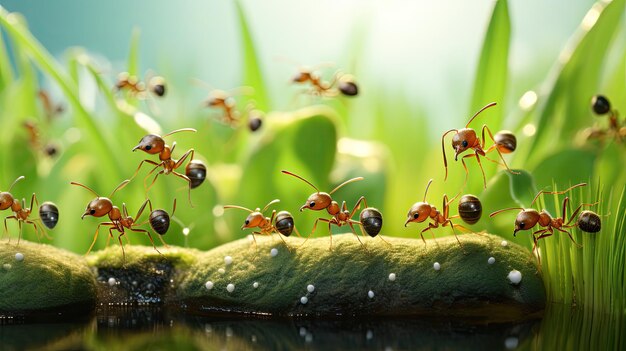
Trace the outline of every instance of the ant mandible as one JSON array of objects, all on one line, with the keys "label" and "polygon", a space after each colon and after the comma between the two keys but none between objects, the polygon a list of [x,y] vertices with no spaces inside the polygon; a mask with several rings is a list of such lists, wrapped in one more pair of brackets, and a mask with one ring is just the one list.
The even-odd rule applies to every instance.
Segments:
[{"label": "ant mandible", "polygon": [[455,150],[455,161],[458,161],[458,155],[469,149],[475,150],[473,154],[469,154],[462,157],[462,164],[466,173],[464,187],[467,182],[469,172],[463,159],[470,157],[475,157],[482,172],[484,184],[484,188],[486,188],[486,177],[480,159],[480,155],[491,161],[496,163],[500,163],[485,156],[489,151],[496,150],[507,170],[513,174],[520,174],[509,168],[504,159],[500,147],[489,148],[485,153],[485,131],[487,131],[491,139],[496,143],[493,135],[490,129],[484,123],[482,127],[482,139],[478,137],[475,130],[467,126],[483,111],[488,108],[495,106],[496,102],[492,102],[480,109],[467,123],[464,129],[452,129],[445,132],[442,136],[442,149],[445,171],[445,175],[444,180],[446,180],[448,175],[447,164],[444,142],[445,136],[451,132],[455,132],[452,141],[452,146]]},{"label": "ant mandible", "polygon": [[[47,239],[51,239],[42,227],[41,230],[36,222],[28,219],[31,213],[33,207],[33,203],[38,204],[35,193],[33,193],[30,203],[30,207],[26,208],[25,205],[25,199],[22,199],[21,203],[17,198],[16,200],[10,192],[13,186],[19,181],[25,178],[24,176],[20,176],[14,181],[6,192],[0,192],[0,210],[5,210],[11,208],[14,214],[14,215],[6,217],[4,220],[5,233],[8,232],[7,221],[9,219],[15,219],[18,223],[19,228],[18,245],[20,241],[22,232],[22,223],[32,224],[35,229],[38,237],[45,236]],[[43,234],[40,236],[40,230]]]},{"label": "ant mandible", "polygon": [[91,251],[96,241],[101,226],[109,226],[109,241],[113,236],[113,229],[119,232],[118,240],[123,252],[123,258],[125,262],[125,252],[121,238],[125,233],[125,228],[135,232],[146,233],[156,251],[161,253],[156,247],[149,231],[135,227],[141,225],[137,223],[147,204],[151,202],[147,198],[138,211],[134,218],[129,215],[125,203],[123,203],[122,212],[118,207],[113,205],[110,199],[117,191],[125,187],[131,181],[127,179],[122,182],[114,189],[109,197],[100,197],[95,191],[83,184],[76,182],[71,182],[72,185],[76,185],[84,188],[96,195],[95,199],[89,202],[84,213],[81,217],[82,220],[86,216],[102,217],[108,215],[110,222],[103,222],[98,225],[92,242],[86,254]]},{"label": "ant mandible", "polygon": [[328,193],[324,192],[320,192],[318,188],[302,177],[291,172],[283,170],[282,173],[295,177],[303,181],[313,187],[317,192],[310,195],[305,204],[299,209],[302,211],[307,208],[311,210],[318,211],[326,209],[329,214],[333,216],[331,219],[321,218],[316,219],[312,230],[307,239],[315,232],[317,225],[319,221],[327,222],[328,224],[330,239],[330,250],[332,250],[332,235],[331,224],[340,227],[346,224],[350,226],[352,232],[363,246],[363,243],[354,229],[354,225],[359,225],[364,236],[363,229],[363,224],[359,221],[352,220],[353,216],[360,207],[362,201],[367,209],[368,208],[366,200],[364,196],[360,197],[351,211],[348,211],[346,202],[343,200],[341,208],[336,201],[332,200],[331,195],[336,191],[345,185],[357,181],[364,180],[363,176],[350,179],[342,183]]},{"label": "ant mandible", "polygon": [[[190,195],[193,186],[192,182],[188,176],[174,171],[183,165],[186,159],[190,156],[190,162],[187,166],[188,169],[192,163],[194,154],[194,148],[190,149],[182,155],[180,159],[176,160],[171,157],[176,145],[175,141],[171,147],[165,144],[164,138],[175,133],[186,131],[197,132],[192,128],[184,128],[173,131],[162,136],[151,134],[145,136],[140,140],[139,144],[132,149],[133,152],[138,149],[150,154],[159,154],[160,163],[148,159],[144,159],[139,165],[131,179],[135,177],[144,163],[148,163],[155,166],[144,178],[144,186],[147,192],[156,181],[159,175],[164,174],[172,174],[187,181],[189,185],[188,192],[189,203],[193,207]],[[163,169],[157,173],[150,185],[146,189],[146,179],[156,170],[162,167]]]},{"label": "ant mandible", "polygon": [[[271,217],[267,217],[263,214],[271,205],[280,201],[279,199],[274,199],[267,204],[263,209],[256,208],[254,211],[244,207],[235,205],[224,205],[224,209],[234,208],[244,210],[250,212],[245,221],[241,229],[252,228],[258,227],[261,230],[253,232],[253,237],[256,246],[256,240],[255,235],[267,235],[271,236],[274,233],[278,233],[288,237],[291,235],[294,230],[299,237],[301,236],[295,227],[292,215],[286,211],[281,211],[277,214],[276,209],[272,211]],[[280,234],[279,236],[287,248],[289,248],[289,246]]]},{"label": "ant mandible", "polygon": [[[456,198],[458,194],[448,202],[448,196],[444,194],[443,199],[443,213],[436,209],[436,207],[426,202],[426,195],[433,180],[431,178],[427,185],[422,202],[418,202],[412,205],[408,212],[405,227],[412,222],[420,223],[425,221],[430,218],[432,221],[428,226],[419,233],[425,245],[427,244],[422,234],[429,229],[434,240],[434,234],[431,230],[440,226],[446,227],[449,224],[457,241],[461,247],[463,247],[454,229],[455,227],[451,220],[451,219],[460,217],[457,215],[449,217],[449,206]],[[469,231],[468,229],[460,224],[455,225],[459,227]]]},{"label": "ant mandible", "polygon": [[[580,210],[585,206],[592,206],[596,204],[580,204],[574,211],[566,223],[566,211],[569,201],[569,197],[565,197],[562,204],[562,216],[554,219],[546,210],[538,211],[534,209],[525,209],[520,207],[508,208],[496,211],[490,214],[491,218],[505,211],[514,210],[520,210],[515,220],[515,228],[513,233],[514,237],[518,231],[525,230],[530,230],[538,224],[543,228],[532,233],[534,245],[531,252],[534,252],[537,246],[538,240],[553,235],[555,230],[568,234],[569,238],[578,247],[582,247],[574,239],[571,233],[565,229],[577,227],[579,222],[571,224]],[[575,188],[588,185],[585,183],[580,183],[562,191],[547,191],[543,190],[539,191],[531,203],[531,207],[541,194],[564,194]]]}]

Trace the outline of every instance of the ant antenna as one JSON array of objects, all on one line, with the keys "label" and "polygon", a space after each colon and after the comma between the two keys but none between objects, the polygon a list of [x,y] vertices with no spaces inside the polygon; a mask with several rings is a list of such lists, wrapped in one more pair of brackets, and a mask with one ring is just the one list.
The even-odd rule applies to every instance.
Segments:
[{"label": "ant antenna", "polygon": [[8,190],[8,192],[10,192],[13,186],[19,181],[26,178],[24,177],[26,176],[19,176],[11,185]]},{"label": "ant antenna", "polygon": [[520,210],[524,211],[524,208],[518,207],[514,207],[512,208],[508,208],[499,210],[494,212],[490,214],[490,217],[493,217],[498,214],[505,211],[514,210]]},{"label": "ant antenna", "polygon": [[244,210],[250,212],[250,213],[255,212],[247,208],[241,206],[233,205],[224,205],[223,208],[225,209],[234,208]]},{"label": "ant antenna", "polygon": [[98,197],[100,197],[95,191],[87,186],[77,182],[73,182],[69,183],[72,185],[76,185],[84,188],[88,190]]},{"label": "ant antenna", "polygon": [[353,178],[344,182],[331,191],[329,194],[332,194],[340,188],[349,183],[362,180],[365,178],[361,177],[355,177],[357,178]]},{"label": "ant antenna", "polygon": [[458,133],[458,130],[456,129],[451,129],[444,133],[442,137],[442,149],[444,165],[445,170],[445,174],[444,181],[447,180],[448,171],[447,168],[447,162],[445,148],[444,141],[445,137],[448,133],[453,132],[453,131]]},{"label": "ant antenna", "polygon": [[426,196],[430,186],[433,181],[433,179],[430,179],[427,185],[424,195],[423,202],[426,202]]},{"label": "ant antenna", "polygon": [[284,170],[280,171],[285,174],[293,176],[305,182],[315,189],[318,193],[320,192],[319,189],[307,180],[303,178],[300,176],[288,171]]},{"label": "ant antenna", "polygon": [[166,137],[173,134],[180,132],[186,131],[193,132],[197,132],[197,130],[193,128],[184,128],[176,130],[175,130],[164,135],[161,137]]},{"label": "ant antenna", "polygon": [[495,106],[498,103],[494,102],[491,102],[485,106],[477,112],[475,114],[468,122],[465,127],[466,128],[468,128],[469,125],[475,117],[476,117],[483,111],[488,108]]},{"label": "ant antenna", "polygon": [[271,204],[272,206],[272,204],[280,202],[280,200],[279,199],[275,199],[271,201],[262,209],[261,213],[262,212],[263,214]]}]

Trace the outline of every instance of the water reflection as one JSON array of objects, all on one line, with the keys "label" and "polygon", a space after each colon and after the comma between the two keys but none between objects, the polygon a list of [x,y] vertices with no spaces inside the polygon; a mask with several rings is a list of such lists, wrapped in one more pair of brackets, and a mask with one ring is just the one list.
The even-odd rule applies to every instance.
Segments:
[{"label": "water reflection", "polygon": [[100,309],[86,321],[56,321],[52,323],[32,323],[28,320],[16,320],[0,319],[0,339],[3,350],[66,350],[75,349],[98,350],[292,350],[363,350],[367,349],[384,350],[505,350],[608,349],[625,349],[622,337],[626,332],[623,319],[592,314],[550,305],[543,319],[516,324],[482,324],[465,321],[443,321],[418,319],[360,318],[349,320],[288,320],[185,316],[163,308],[149,307],[120,307]]}]

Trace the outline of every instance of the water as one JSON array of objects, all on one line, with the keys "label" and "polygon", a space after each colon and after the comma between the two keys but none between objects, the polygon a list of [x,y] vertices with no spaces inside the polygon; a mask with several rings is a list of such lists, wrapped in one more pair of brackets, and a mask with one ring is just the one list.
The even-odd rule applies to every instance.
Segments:
[{"label": "water", "polygon": [[91,316],[36,316],[16,318],[0,317],[0,349],[5,350],[174,350],[398,350],[560,350],[587,349],[620,350],[625,348],[626,327],[623,318],[598,314],[550,305],[543,318],[517,323],[485,324],[478,321],[438,320],[414,318],[359,318],[336,320],[309,320],[246,318],[238,318],[219,316],[187,316],[162,307],[141,306],[100,307]]}]

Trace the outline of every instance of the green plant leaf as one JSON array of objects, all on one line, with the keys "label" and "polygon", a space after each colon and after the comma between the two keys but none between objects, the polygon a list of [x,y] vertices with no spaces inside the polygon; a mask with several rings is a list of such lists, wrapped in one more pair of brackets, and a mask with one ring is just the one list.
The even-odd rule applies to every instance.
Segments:
[{"label": "green plant leaf", "polygon": [[528,172],[524,170],[515,170],[521,174],[512,174],[509,172],[502,172],[509,177],[509,182],[510,192],[512,199],[516,201],[520,206],[525,207],[529,207],[533,199],[537,192],[533,176]]},{"label": "green plant leaf", "polygon": [[134,75],[139,77],[139,58],[140,36],[140,32],[139,28],[134,28],[132,32],[130,43],[129,52],[127,60],[127,71],[129,75]]},{"label": "green plant leaf", "polygon": [[471,116],[487,104],[494,101],[501,105],[481,118],[481,122],[489,126],[493,133],[497,132],[501,126],[504,114],[504,109],[502,104],[505,98],[508,75],[508,59],[511,24],[506,0],[498,0],[495,4],[489,25],[484,40],[474,82],[472,100],[471,100],[469,116]]},{"label": "green plant leaf", "polygon": [[237,0],[235,3],[238,17],[239,27],[241,31],[241,36],[244,61],[243,62],[243,85],[254,87],[255,91],[254,98],[257,108],[266,112],[270,104],[264,84],[264,82],[252,36],[245,13],[241,4],[241,1]]},{"label": "green plant leaf", "polygon": [[568,148],[549,155],[539,162],[537,166],[531,172],[535,179],[538,188],[552,188],[553,184],[560,188],[565,188],[573,184],[589,181],[593,173],[593,169],[597,154],[591,150]]},{"label": "green plant leaf", "polygon": [[537,132],[528,151],[530,164],[534,165],[539,161],[538,157],[543,154],[537,150],[545,150],[556,147],[560,141],[569,142],[575,133],[584,126],[589,125],[590,112],[589,103],[591,96],[596,92],[600,77],[606,52],[616,31],[620,28],[619,23],[623,15],[626,1],[622,0],[615,0],[610,2],[601,1],[594,4],[583,20],[578,30],[560,56],[559,65],[552,76],[553,80],[550,85],[549,94],[543,101],[538,119],[536,128]]}]

